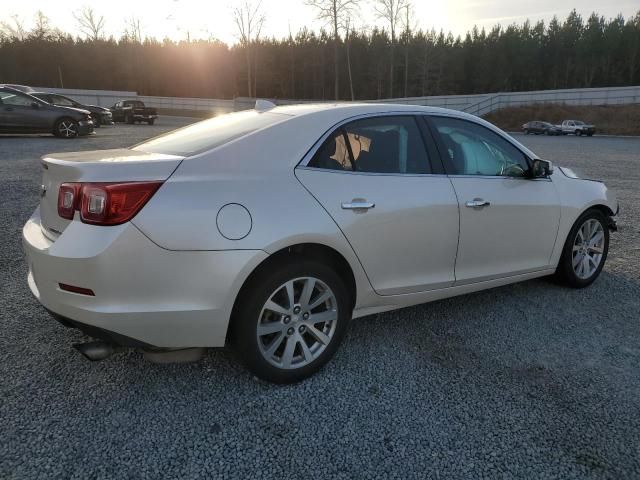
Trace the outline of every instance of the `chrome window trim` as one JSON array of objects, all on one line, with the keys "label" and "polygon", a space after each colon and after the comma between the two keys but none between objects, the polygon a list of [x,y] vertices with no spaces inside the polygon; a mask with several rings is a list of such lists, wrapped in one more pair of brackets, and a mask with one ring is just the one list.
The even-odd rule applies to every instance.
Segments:
[{"label": "chrome window trim", "polygon": [[321,168],[304,165],[296,167],[297,170],[316,171],[339,174],[345,174],[369,176],[378,176],[409,177],[436,177],[447,178],[447,174],[429,174],[407,173],[372,172],[368,172],[345,170],[338,170]]},{"label": "chrome window trim", "polygon": [[458,178],[466,178],[494,180],[525,180],[529,182],[532,181],[546,181],[550,182],[553,180],[549,177],[529,178],[525,177],[505,176],[471,175],[458,175],[436,174],[399,173],[365,172],[360,171],[342,170],[327,169],[309,166],[301,166],[296,167],[297,170],[312,171],[318,171],[336,174],[343,174],[369,176],[378,176],[409,177],[424,177],[447,178],[455,179]]}]

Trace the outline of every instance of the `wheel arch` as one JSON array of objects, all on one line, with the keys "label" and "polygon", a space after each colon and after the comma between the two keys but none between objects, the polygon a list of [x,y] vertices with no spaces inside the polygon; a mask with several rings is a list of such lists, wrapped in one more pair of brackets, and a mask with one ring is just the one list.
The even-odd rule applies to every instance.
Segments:
[{"label": "wheel arch", "polygon": [[233,328],[233,319],[240,301],[250,288],[252,281],[257,277],[266,269],[272,268],[277,265],[295,258],[317,259],[331,264],[338,274],[344,281],[349,291],[352,309],[356,306],[357,286],[354,272],[351,266],[345,257],[335,249],[324,244],[312,242],[293,244],[285,247],[271,254],[254,268],[244,281],[237,294],[232,308],[229,326],[227,330],[227,343]]}]

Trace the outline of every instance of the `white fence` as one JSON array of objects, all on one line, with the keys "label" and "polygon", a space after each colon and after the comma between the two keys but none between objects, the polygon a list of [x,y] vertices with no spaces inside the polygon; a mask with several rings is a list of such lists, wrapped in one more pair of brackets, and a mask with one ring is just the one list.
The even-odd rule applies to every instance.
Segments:
[{"label": "white fence", "polygon": [[[482,116],[502,108],[545,103],[554,103],[572,105],[595,105],[640,104],[640,85],[630,87],[618,87],[553,90],[467,95],[433,96],[371,100],[367,102],[376,103],[393,103],[441,107],[464,111],[475,115]],[[34,87],[38,90],[56,92],[69,96],[83,103],[99,105],[107,107],[122,99],[139,99],[149,106],[166,109],[192,111],[197,110],[208,111],[215,115],[225,113],[253,108],[256,99],[241,97],[231,100],[196,98],[138,96],[136,92],[122,91],[63,89],[40,87]],[[283,105],[310,102],[307,100],[281,100],[275,99],[275,103]]]}]

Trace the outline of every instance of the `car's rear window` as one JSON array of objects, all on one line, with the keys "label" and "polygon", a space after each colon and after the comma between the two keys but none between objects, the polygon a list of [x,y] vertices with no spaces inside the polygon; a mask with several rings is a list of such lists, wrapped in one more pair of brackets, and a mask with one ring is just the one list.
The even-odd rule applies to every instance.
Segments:
[{"label": "car's rear window", "polygon": [[132,149],[146,152],[188,156],[209,150],[247,134],[285,119],[287,115],[267,112],[261,113],[251,110],[218,116],[162,135],[137,145]]}]

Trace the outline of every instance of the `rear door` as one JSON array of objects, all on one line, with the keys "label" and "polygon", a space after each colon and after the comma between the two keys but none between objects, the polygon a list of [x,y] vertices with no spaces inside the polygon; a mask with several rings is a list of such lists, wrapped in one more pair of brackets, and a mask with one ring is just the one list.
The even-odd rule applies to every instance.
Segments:
[{"label": "rear door", "polygon": [[475,122],[457,118],[433,116],[429,120],[437,137],[439,149],[460,203],[460,237],[455,272],[456,284],[471,283],[548,269],[558,230],[560,215],[560,199],[551,178],[528,178],[529,161],[523,152],[512,143],[488,128]]},{"label": "rear door", "polygon": [[410,115],[390,115],[365,118],[348,123],[330,133],[306,165],[296,169],[297,177],[333,218],[347,238],[361,262],[376,292],[385,295],[417,292],[450,286],[454,281],[454,266],[458,236],[458,205],[453,187],[439,163],[433,141],[420,127],[415,117]]}]

